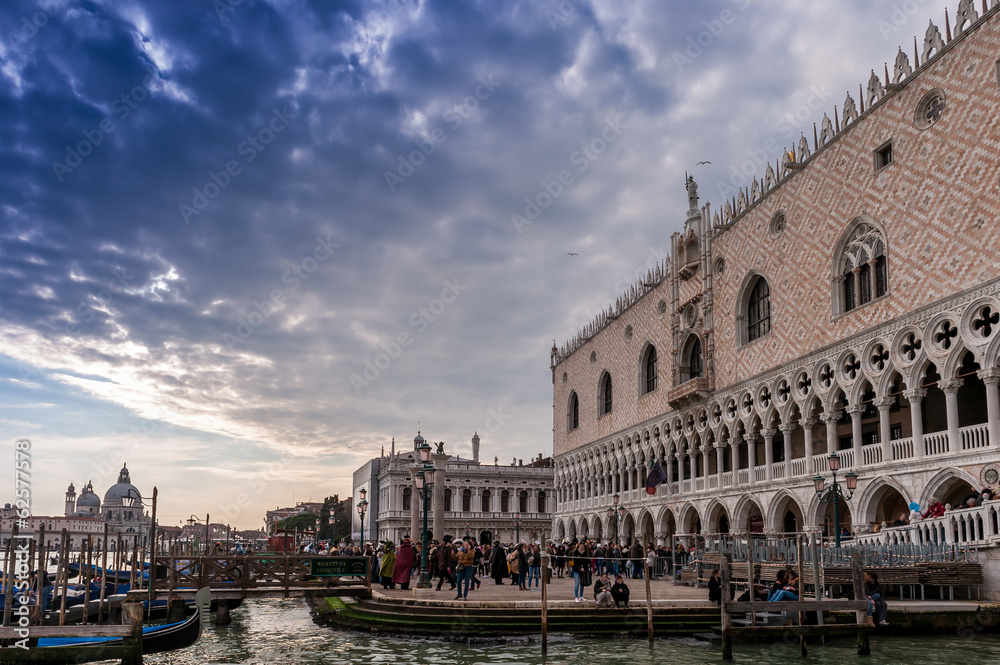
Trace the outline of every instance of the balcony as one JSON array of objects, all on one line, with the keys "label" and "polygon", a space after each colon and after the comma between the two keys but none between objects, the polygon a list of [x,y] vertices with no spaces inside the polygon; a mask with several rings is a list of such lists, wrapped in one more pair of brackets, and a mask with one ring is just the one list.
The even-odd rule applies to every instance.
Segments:
[{"label": "balcony", "polygon": [[711,383],[708,378],[703,377],[699,377],[687,381],[667,392],[667,400],[671,407],[676,410],[680,410],[695,403],[705,400],[711,395],[712,387]]}]

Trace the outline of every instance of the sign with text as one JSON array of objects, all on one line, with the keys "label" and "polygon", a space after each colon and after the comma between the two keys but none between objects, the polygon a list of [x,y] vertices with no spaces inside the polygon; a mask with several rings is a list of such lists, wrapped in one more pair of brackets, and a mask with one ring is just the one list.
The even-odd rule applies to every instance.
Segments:
[{"label": "sign with text", "polygon": [[362,576],[366,576],[368,571],[368,559],[364,557],[326,557],[322,558],[311,558],[310,576],[317,577]]}]

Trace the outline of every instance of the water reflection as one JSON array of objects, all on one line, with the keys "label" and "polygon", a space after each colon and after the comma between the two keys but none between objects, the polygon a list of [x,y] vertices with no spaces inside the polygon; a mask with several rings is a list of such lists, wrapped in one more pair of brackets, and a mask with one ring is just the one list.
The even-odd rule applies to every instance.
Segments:
[{"label": "water reflection", "polygon": [[[510,665],[578,665],[583,662],[604,665],[687,665],[722,662],[720,647],[691,639],[657,640],[652,647],[642,639],[582,639],[556,635],[550,639],[548,659],[542,659],[537,638],[518,638],[499,644],[458,644],[441,641],[383,637],[336,631],[313,624],[306,604],[299,600],[249,600],[232,613],[233,623],[227,627],[209,627],[197,645],[182,652],[146,657],[146,664],[196,665],[223,663],[274,665],[313,663],[389,664]],[[808,661],[801,660],[797,644],[764,646],[736,645],[735,663],[778,665],[783,663],[837,665],[844,663],[928,665],[974,665],[994,660],[993,654],[1000,653],[1000,637],[978,634],[971,637],[905,638],[872,638],[872,658],[856,657],[852,639],[840,639],[824,647],[811,645]]]}]

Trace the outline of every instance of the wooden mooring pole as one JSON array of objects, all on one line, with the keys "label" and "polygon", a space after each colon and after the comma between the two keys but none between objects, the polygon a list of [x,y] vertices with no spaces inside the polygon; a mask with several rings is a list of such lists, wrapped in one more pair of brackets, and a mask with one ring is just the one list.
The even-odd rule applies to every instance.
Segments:
[{"label": "wooden mooring pole", "polygon": [[[861,553],[855,550],[851,560],[854,596],[855,601],[865,601],[866,597],[863,580],[863,570]],[[871,655],[869,632],[866,622],[867,612],[858,610],[856,614],[858,624],[866,624],[859,631],[857,637],[857,653],[860,655]]]},{"label": "wooden mooring pole", "polygon": [[727,607],[730,597],[730,577],[731,579],[730,559],[728,555],[723,555],[720,562],[721,584],[722,590],[721,613],[722,647],[722,656],[723,660],[733,660],[732,648],[731,619]]},{"label": "wooden mooring pole", "polygon": [[15,561],[15,543],[18,538],[18,533],[19,529],[17,521],[14,519],[13,524],[11,537],[7,544],[5,551],[4,568],[4,597],[5,603],[2,618],[2,624],[5,628],[10,625],[11,614],[13,605],[14,575],[16,570]]},{"label": "wooden mooring pole", "polygon": [[[98,625],[102,625],[103,621],[107,591],[108,578],[107,563],[108,542],[109,525],[105,521],[104,528],[104,534],[101,543],[101,551],[100,551],[102,575],[101,576],[102,581],[101,586],[99,602],[98,617],[97,621]],[[115,583],[117,586],[117,579]]]},{"label": "wooden mooring pole", "polygon": [[67,597],[68,577],[69,547],[69,538],[67,529],[62,529],[61,534],[59,566],[61,573],[62,593],[61,591],[59,626],[65,626],[65,618]]},{"label": "wooden mooring pole", "polygon": [[541,626],[542,636],[541,641],[543,657],[547,655],[547,640],[548,634],[547,617],[547,576],[548,566],[551,559],[550,555],[546,551],[542,558],[541,581]]},{"label": "wooden mooring pole", "polygon": [[654,636],[654,629],[652,603],[650,577],[650,569],[647,564],[648,558],[646,555],[648,543],[645,533],[642,538],[643,548],[643,553],[644,557],[641,564],[644,570],[644,575],[647,616],[647,623],[648,641],[652,645]]}]

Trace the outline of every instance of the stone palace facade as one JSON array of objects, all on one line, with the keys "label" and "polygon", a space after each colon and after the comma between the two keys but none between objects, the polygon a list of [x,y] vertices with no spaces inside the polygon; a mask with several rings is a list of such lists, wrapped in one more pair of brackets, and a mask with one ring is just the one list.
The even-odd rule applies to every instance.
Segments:
[{"label": "stone palace facade", "polygon": [[[432,539],[470,535],[481,541],[499,540],[505,543],[550,537],[555,507],[553,460],[540,455],[527,463],[516,459],[510,464],[500,464],[496,456],[491,464],[479,461],[480,437],[476,433],[472,439],[473,459],[467,459],[441,452],[432,453],[432,462],[437,469],[443,469],[444,482],[436,482],[429,502],[428,529]],[[372,472],[369,462],[355,473],[354,497],[359,497],[360,489],[366,489],[371,512],[366,515],[365,535],[375,534],[371,540],[400,542],[403,537],[419,538],[423,527],[422,500],[414,485],[413,473],[417,470],[417,446],[425,442],[419,431],[411,450],[396,452],[394,440],[390,454],[376,459],[378,463]],[[352,531],[360,535],[360,522],[355,510]]]},{"label": "stone palace facade", "polygon": [[[716,211],[700,203],[694,179],[687,179],[689,206],[683,228],[671,237],[671,255],[575,337],[552,351],[557,509],[554,536],[608,538],[615,525],[607,510],[616,492],[627,510],[619,527],[624,540],[642,534],[658,544],[704,532],[794,532],[809,527],[832,533],[832,505],[819,502],[812,480],[820,473],[830,482],[828,455],[838,453],[842,471],[859,475],[858,489],[841,512],[841,519],[855,534],[871,533],[918,501],[924,507],[932,496],[958,509],[974,488],[996,487],[1000,468],[1000,218],[1000,9],[962,0],[957,19],[942,30],[931,23],[920,48],[896,55],[894,67],[872,75],[858,101],[850,95],[812,132]],[[941,529],[948,539],[996,545],[998,503],[963,527],[961,510]],[[653,459],[660,460],[669,478],[651,498],[642,488]]]}]

